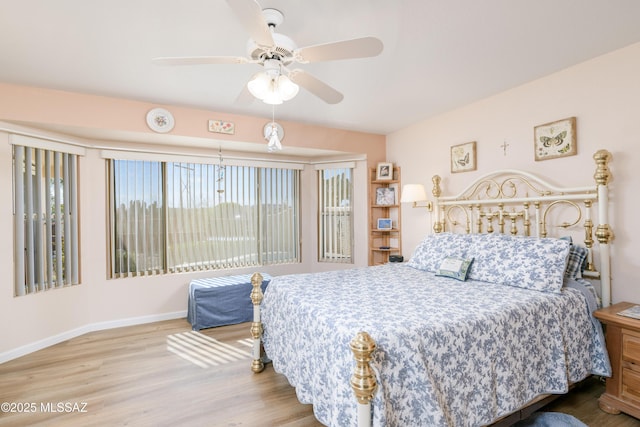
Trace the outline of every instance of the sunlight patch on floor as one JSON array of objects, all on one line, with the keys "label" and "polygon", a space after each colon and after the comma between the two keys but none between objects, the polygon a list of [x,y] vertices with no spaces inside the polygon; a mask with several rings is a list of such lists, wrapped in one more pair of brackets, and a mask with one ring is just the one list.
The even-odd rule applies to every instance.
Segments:
[{"label": "sunlight patch on floor", "polygon": [[[222,342],[210,337],[196,331],[188,331],[167,336],[167,350],[188,361],[202,368],[207,368],[237,361],[251,359],[251,353],[244,350]],[[245,340],[239,340],[238,343],[245,345]]]},{"label": "sunlight patch on floor", "polygon": [[247,347],[252,348],[253,346],[253,338],[245,338],[247,339],[239,340],[236,342],[240,344],[240,345],[247,346]]}]

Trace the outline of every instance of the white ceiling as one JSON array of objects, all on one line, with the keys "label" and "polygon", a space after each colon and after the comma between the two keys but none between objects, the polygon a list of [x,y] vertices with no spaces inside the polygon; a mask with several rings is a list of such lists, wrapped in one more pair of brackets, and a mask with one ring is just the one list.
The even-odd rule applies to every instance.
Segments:
[{"label": "white ceiling", "polygon": [[[640,0],[259,0],[260,6],[279,9],[286,19],[276,30],[292,38],[299,47],[365,36],[377,36],[385,45],[379,57],[299,65],[343,93],[344,101],[330,106],[302,89],[296,98],[276,108],[276,118],[387,135],[410,124],[516,86],[605,53],[640,41]],[[271,107],[256,100],[244,106],[235,101],[249,77],[260,69],[256,64],[165,67],[151,64],[152,57],[216,55],[244,56],[248,36],[225,0],[102,0],[0,0],[0,82],[21,84],[134,99],[159,104],[177,105],[271,118]]]}]

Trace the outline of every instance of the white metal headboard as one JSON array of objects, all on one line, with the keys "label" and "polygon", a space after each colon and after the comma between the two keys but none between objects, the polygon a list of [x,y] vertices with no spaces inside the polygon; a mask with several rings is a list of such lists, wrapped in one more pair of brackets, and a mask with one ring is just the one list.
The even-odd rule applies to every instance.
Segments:
[{"label": "white metal headboard", "polygon": [[[593,155],[596,165],[593,185],[581,187],[558,187],[533,174],[517,170],[501,170],[484,175],[477,179],[456,196],[442,196],[441,177],[433,176],[434,214],[434,232],[453,231],[472,233],[494,232],[530,235],[540,237],[548,237],[550,229],[570,230],[581,227],[584,233],[583,241],[589,252],[587,269],[585,275],[601,279],[601,295],[603,307],[610,305],[611,299],[610,243],[613,236],[608,219],[609,207],[608,184],[612,176],[607,165],[613,156],[607,150],[600,150]],[[592,210],[594,203],[597,207],[597,226],[594,233]],[[599,254],[599,274],[594,265],[594,251]],[[599,244],[596,251],[594,247],[594,234]]]}]

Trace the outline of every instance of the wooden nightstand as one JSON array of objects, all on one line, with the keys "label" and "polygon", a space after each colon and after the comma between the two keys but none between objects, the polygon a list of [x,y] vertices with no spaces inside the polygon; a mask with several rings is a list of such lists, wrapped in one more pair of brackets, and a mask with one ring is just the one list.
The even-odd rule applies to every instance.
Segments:
[{"label": "wooden nightstand", "polygon": [[612,367],[612,376],[606,379],[606,387],[604,392],[599,399],[599,407],[607,413],[616,414],[623,412],[640,419],[640,320],[619,315],[616,313],[637,304],[626,302],[622,302],[596,311],[593,315],[606,325],[606,343]]}]

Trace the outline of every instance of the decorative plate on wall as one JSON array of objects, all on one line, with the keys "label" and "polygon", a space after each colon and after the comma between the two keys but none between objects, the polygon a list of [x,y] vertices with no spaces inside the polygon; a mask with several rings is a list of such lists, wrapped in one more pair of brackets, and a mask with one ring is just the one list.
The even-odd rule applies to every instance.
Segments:
[{"label": "decorative plate on wall", "polygon": [[175,123],[174,119],[172,115],[168,110],[161,108],[154,108],[147,113],[146,120],[147,124],[151,130],[160,133],[165,133],[171,131],[173,128]]}]

